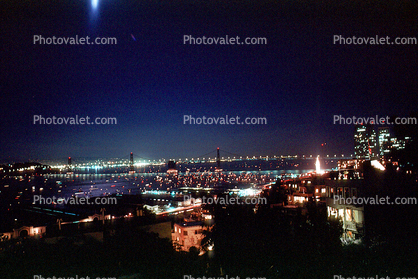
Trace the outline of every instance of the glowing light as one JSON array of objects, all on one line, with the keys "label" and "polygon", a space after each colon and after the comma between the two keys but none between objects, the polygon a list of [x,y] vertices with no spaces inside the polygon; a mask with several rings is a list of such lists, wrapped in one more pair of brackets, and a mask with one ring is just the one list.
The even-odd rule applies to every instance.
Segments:
[{"label": "glowing light", "polygon": [[249,188],[247,189],[243,189],[239,190],[238,195],[239,197],[254,196],[259,195],[261,192],[261,190],[253,189]]},{"label": "glowing light", "polygon": [[93,9],[97,9],[98,4],[98,0],[92,0],[92,3],[91,1]]},{"label": "glowing light", "polygon": [[138,162],[133,164],[135,165],[133,166],[141,167],[149,165],[149,163],[142,162]]},{"label": "glowing light", "polygon": [[372,166],[380,170],[384,171],[385,169],[385,167],[377,160],[372,160],[371,163]]},{"label": "glowing light", "polygon": [[316,167],[316,173],[319,174],[323,174],[324,172],[325,171],[321,170],[320,166],[319,157],[317,157],[315,165]]}]

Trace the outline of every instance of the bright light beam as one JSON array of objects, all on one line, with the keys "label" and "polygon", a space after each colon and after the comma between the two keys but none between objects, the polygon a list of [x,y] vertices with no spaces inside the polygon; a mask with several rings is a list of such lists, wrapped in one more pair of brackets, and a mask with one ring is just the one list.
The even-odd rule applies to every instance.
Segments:
[{"label": "bright light beam", "polygon": [[92,2],[92,7],[93,9],[97,9],[98,3],[99,0],[92,0],[91,4]]},{"label": "bright light beam", "polygon": [[325,171],[321,170],[320,165],[319,157],[317,157],[315,165],[316,167],[316,173],[319,174],[323,174],[324,172]]}]

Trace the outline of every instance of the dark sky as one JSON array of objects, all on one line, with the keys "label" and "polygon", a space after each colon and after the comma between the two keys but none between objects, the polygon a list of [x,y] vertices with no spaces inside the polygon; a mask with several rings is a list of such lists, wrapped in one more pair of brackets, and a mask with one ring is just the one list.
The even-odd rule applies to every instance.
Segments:
[{"label": "dark sky", "polygon": [[[349,125],[333,125],[333,115],[354,116],[407,115],[417,108],[417,45],[333,45],[333,35],[365,37],[383,36],[398,37],[417,36],[416,4],[401,1],[380,3],[373,1],[123,1],[99,0],[98,10],[94,12],[89,1],[2,1],[0,18],[1,27],[0,106],[0,161],[56,159],[68,157],[128,157],[131,150],[138,156],[150,159],[196,157],[219,148],[241,155],[320,154],[353,154],[353,127]],[[213,126],[183,125],[183,115],[214,117],[233,116],[267,118],[267,125]],[[118,125],[33,125],[33,115],[64,117],[117,117]],[[268,45],[183,45],[183,35],[214,37],[266,37]],[[116,37],[117,45],[33,45],[34,34],[46,37]],[[326,150],[320,149],[323,142],[327,142]]]}]

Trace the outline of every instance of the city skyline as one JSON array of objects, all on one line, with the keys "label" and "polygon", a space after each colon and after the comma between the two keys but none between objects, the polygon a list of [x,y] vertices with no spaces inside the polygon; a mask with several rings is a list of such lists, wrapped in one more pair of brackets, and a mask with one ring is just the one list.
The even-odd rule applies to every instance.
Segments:
[{"label": "city skyline", "polygon": [[[408,128],[402,127],[404,133],[398,135],[393,131],[397,129],[386,124],[356,124],[354,134],[354,153],[338,154],[330,155],[326,142],[321,144],[320,150],[315,154],[295,153],[297,154],[252,155],[238,154],[223,150],[221,150],[222,156],[219,158],[224,161],[233,160],[247,160],[260,159],[265,160],[288,159],[305,159],[319,158],[323,159],[344,158],[349,158],[382,159],[393,150],[400,150],[405,148],[405,144],[414,138],[411,124]],[[182,156],[182,158],[167,157],[157,158],[150,158],[142,157],[141,154],[130,152],[130,161],[135,156],[135,162],[140,163],[146,162],[155,163],[167,162],[171,160],[181,162],[194,162],[211,161],[216,160],[216,152],[220,150],[219,147],[207,153],[196,156]],[[28,159],[23,161],[28,162],[34,162],[43,163],[47,162],[47,164],[54,165],[58,162],[75,159],[82,164],[88,162],[120,160],[122,161],[127,160],[126,153],[119,156],[88,157],[82,156],[75,157],[71,156],[63,158],[50,158],[44,157],[41,159]],[[19,163],[18,161],[0,162],[4,164]]]}]

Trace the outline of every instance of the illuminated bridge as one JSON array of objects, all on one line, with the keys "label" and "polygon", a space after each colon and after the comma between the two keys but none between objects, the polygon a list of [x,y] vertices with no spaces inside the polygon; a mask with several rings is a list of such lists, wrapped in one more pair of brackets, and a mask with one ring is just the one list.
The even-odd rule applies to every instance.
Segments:
[{"label": "illuminated bridge", "polygon": [[[134,154],[130,153],[126,158],[105,160],[96,160],[80,163],[77,162],[77,158],[73,158],[69,157],[68,165],[62,165],[54,166],[52,167],[70,171],[77,170],[95,169],[97,170],[105,168],[127,168],[132,172],[134,166],[139,167],[150,165],[166,165],[168,161],[172,160],[178,163],[189,164],[217,163],[217,168],[220,169],[220,163],[225,162],[261,160],[267,161],[290,160],[315,160],[318,158],[321,160],[333,160],[352,159],[354,155],[350,154],[349,156],[342,154],[331,154],[322,156],[310,154],[308,155],[288,155],[260,156],[250,156],[235,154],[218,148],[205,154],[194,157],[177,158],[167,159],[163,158],[156,160],[135,156],[140,159],[134,163]],[[220,156],[221,154],[225,156]]]}]

